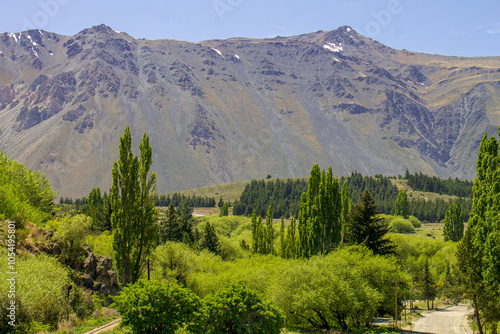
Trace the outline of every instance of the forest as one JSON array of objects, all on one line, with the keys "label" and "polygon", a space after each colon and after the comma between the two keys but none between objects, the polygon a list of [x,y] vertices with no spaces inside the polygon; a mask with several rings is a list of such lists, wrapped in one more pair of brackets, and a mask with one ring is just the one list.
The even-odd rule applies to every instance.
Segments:
[{"label": "forest", "polygon": [[[500,270],[498,265],[500,237],[497,216],[500,211],[495,190],[499,183],[500,150],[497,139],[484,137],[479,152],[477,178],[473,185],[457,180],[439,181],[431,178],[423,183],[444,184],[455,197],[418,200],[408,177],[364,176],[358,173],[342,178],[333,177],[332,169],[313,165],[309,179],[255,180],[249,183],[230,211],[228,201],[206,197],[160,196],[155,193],[156,173],[151,170],[153,153],[146,132],[139,145],[139,156],[133,155],[131,134],[127,127],[120,141],[119,154],[112,170],[113,184],[106,193],[95,187],[82,202],[61,200],[55,205],[56,196],[44,174],[28,169],[4,155],[0,154],[0,241],[1,245],[0,281],[1,333],[80,333],[119,318],[121,322],[114,333],[294,333],[305,330],[315,332],[336,330],[345,333],[388,333],[398,330],[394,324],[380,328],[372,323],[377,316],[399,319],[398,328],[411,326],[420,313],[411,306],[430,309],[448,302],[468,302],[473,309],[474,327],[481,333],[494,333],[499,325]],[[194,217],[195,201],[219,210],[217,214]],[[472,197],[462,197],[470,185]],[[410,178],[422,180],[425,176],[416,174]]]}]

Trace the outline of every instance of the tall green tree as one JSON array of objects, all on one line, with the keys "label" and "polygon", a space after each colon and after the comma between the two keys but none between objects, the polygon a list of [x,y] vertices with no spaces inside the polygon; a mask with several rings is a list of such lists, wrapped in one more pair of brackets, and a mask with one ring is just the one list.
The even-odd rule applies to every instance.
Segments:
[{"label": "tall green tree", "polygon": [[229,214],[229,207],[228,202],[223,202],[222,206],[220,207],[220,211],[219,216],[221,217],[230,215]]},{"label": "tall green tree", "polygon": [[[474,313],[481,333],[485,324],[492,324],[500,320],[500,308],[497,303],[500,298],[500,187],[500,143],[494,136],[488,138],[486,132],[481,142],[478,154],[476,171],[478,176],[474,179],[473,192],[473,203],[468,223],[468,229],[459,245],[459,251],[457,251],[457,263],[462,264],[457,266],[456,274],[459,278],[463,278],[463,292],[476,298]],[[463,250],[466,243],[475,252],[467,259],[468,253]],[[471,275],[476,279],[475,286],[469,285]]]},{"label": "tall green tree", "polygon": [[207,222],[203,236],[201,240],[201,247],[217,255],[221,255],[221,247],[220,242],[214,227],[208,222]]},{"label": "tall green tree", "polygon": [[167,241],[182,241],[183,234],[182,227],[179,222],[176,210],[172,202],[171,202],[167,208],[165,217],[159,222],[158,231],[158,237],[161,245]]},{"label": "tall green tree", "polygon": [[274,252],[274,245],[275,233],[273,225],[273,213],[272,206],[269,206],[266,217],[265,239],[265,254],[273,254]]},{"label": "tall green tree", "polygon": [[299,252],[302,257],[308,257],[317,254],[327,253],[340,244],[342,237],[341,202],[339,182],[333,178],[331,166],[327,172],[321,170],[316,163],[311,170],[307,192],[303,193],[301,199],[299,217]]},{"label": "tall green tree", "polygon": [[424,269],[424,274],[422,280],[422,295],[425,300],[426,300],[427,304],[427,308],[429,311],[429,301],[432,301],[432,309],[433,307],[433,302],[437,294],[436,287],[434,280],[430,271],[429,262],[428,264],[428,259],[426,259]]},{"label": "tall green tree", "polygon": [[464,224],[460,202],[457,198],[450,206],[445,215],[444,226],[443,231],[444,237],[445,242],[449,240],[456,242],[460,241],[463,235],[464,229]]},{"label": "tall green tree", "polygon": [[298,256],[297,247],[298,242],[296,234],[296,220],[295,216],[292,216],[291,222],[289,226],[288,226],[286,230],[285,247],[285,258],[295,258]]},{"label": "tall green tree", "polygon": [[374,254],[381,255],[390,254],[394,253],[395,246],[386,236],[390,229],[388,225],[378,216],[379,212],[371,195],[367,189],[360,197],[358,204],[354,207],[347,223],[345,238],[345,242],[348,244],[365,244]]},{"label": "tall green tree", "polygon": [[139,146],[140,152],[139,158],[132,153],[132,139],[129,127],[128,126],[120,139],[119,154],[119,160],[114,163],[112,175],[113,181],[110,196],[112,213],[111,220],[113,231],[113,247],[118,271],[121,281],[125,285],[136,282],[139,278],[147,258],[151,253],[157,242],[156,213],[152,197],[155,191],[156,173],[151,171],[152,159],[152,149],[149,143],[149,137],[145,133]]},{"label": "tall green tree", "polygon": [[405,189],[401,189],[398,194],[397,198],[396,198],[394,215],[398,216],[402,216],[406,219],[408,219],[410,214],[409,213],[409,204],[407,194]]},{"label": "tall green tree", "polygon": [[182,238],[183,242],[188,243],[186,244],[191,244],[193,240],[193,236],[192,223],[191,221],[193,209],[190,202],[187,198],[182,198],[179,205],[178,210],[177,208],[178,221],[181,227],[183,237]]}]

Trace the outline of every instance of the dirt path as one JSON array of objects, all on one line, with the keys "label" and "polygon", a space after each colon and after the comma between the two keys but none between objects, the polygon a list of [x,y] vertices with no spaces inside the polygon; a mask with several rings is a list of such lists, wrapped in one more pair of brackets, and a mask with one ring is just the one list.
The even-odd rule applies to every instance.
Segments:
[{"label": "dirt path", "polygon": [[121,320],[121,318],[119,318],[107,324],[94,329],[83,334],[95,334],[109,331],[113,329],[119,325]]},{"label": "dirt path", "polygon": [[424,315],[416,321],[411,332],[424,333],[449,334],[474,334],[468,323],[467,315],[470,311],[467,306],[453,306],[443,310],[429,313]]}]

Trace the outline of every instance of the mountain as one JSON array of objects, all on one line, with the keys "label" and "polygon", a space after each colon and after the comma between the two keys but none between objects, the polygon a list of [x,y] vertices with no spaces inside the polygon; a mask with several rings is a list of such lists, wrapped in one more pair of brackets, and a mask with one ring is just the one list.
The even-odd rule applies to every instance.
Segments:
[{"label": "mountain", "polygon": [[158,193],[171,192],[214,184],[255,178],[307,176],[313,164],[332,166],[336,175],[346,175],[356,170],[364,174],[398,175],[408,169],[442,177],[474,178],[478,147],[484,132],[495,133],[500,120],[500,57],[470,58],[438,56],[393,49],[368,38],[345,26],[333,31],[322,31],[296,36],[267,39],[235,38],[194,43],[172,40],[153,40],[137,39],[102,25],[83,30],[74,36],[64,36],[40,30],[0,34],[0,150],[31,168],[39,169],[48,175],[59,196],[85,197],[95,185],[107,190],[110,185],[112,164],[118,157],[119,138],[128,124],[131,128],[135,148],[146,130],[149,134],[154,152],[154,168],[158,175]]}]

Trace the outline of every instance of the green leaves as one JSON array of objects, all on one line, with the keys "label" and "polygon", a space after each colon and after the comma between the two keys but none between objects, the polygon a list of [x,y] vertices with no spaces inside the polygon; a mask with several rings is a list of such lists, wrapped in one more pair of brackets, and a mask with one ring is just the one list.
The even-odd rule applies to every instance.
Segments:
[{"label": "green leaves", "polygon": [[0,151],[0,218],[7,219],[12,219],[21,222],[26,220],[34,223],[40,225],[48,220],[53,207],[53,201],[56,197],[46,176],[38,171],[27,170],[23,165],[15,161],[9,159]]},{"label": "green leaves", "polygon": [[147,134],[145,134],[139,146],[140,150],[140,160],[133,154],[131,148],[132,140],[130,130],[128,126],[120,139],[119,160],[115,162],[112,173],[113,181],[110,196],[112,214],[111,219],[113,229],[114,249],[117,268],[121,280],[125,285],[138,279],[143,271],[145,260],[152,251],[157,242],[156,217],[155,207],[152,198],[155,192],[156,176],[154,172],[149,176],[152,163],[152,151]]},{"label": "green leaves", "polygon": [[133,331],[138,331],[142,333],[159,333],[172,334],[191,320],[193,315],[199,307],[199,300],[197,296],[187,289],[181,287],[175,283],[162,283],[155,281],[140,280],[124,288],[120,294],[114,298],[115,302],[115,307],[121,314],[123,323],[132,327]]},{"label": "green leaves", "polygon": [[446,241],[450,240],[456,242],[460,241],[463,235],[464,227],[464,223],[460,203],[457,198],[450,206],[448,210],[445,215],[444,228],[443,227],[444,240]]},{"label": "green leaves", "polygon": [[209,334],[229,334],[244,333],[267,334],[279,334],[284,323],[284,319],[279,310],[257,293],[241,283],[237,283],[226,286],[215,293],[207,296],[202,301],[202,306],[201,310],[202,318],[200,325],[201,332]]}]

